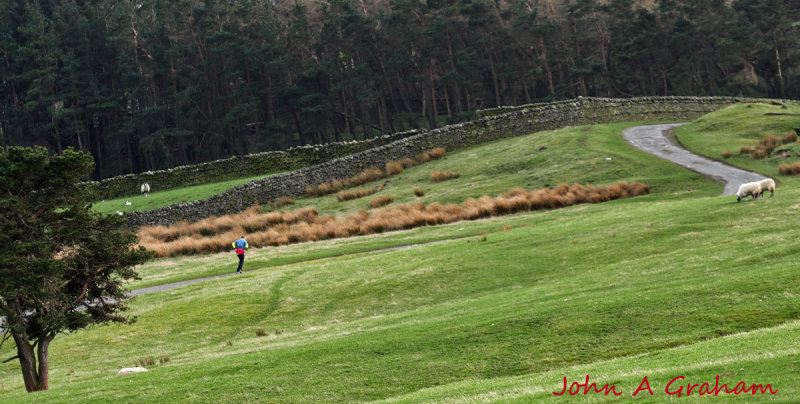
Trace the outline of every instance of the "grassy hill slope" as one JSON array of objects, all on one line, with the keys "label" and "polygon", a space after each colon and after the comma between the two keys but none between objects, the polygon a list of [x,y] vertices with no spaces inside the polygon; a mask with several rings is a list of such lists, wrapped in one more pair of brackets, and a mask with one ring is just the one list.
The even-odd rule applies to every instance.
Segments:
[{"label": "grassy hill slope", "polygon": [[[393,196],[395,205],[402,203],[459,203],[468,198],[475,198],[485,195],[497,196],[515,187],[530,189],[555,186],[561,182],[588,184],[612,184],[618,181],[640,181],[649,185],[652,194],[644,200],[665,200],[690,197],[719,195],[724,187],[700,175],[638,150],[626,142],[620,134],[622,129],[635,123],[573,127],[512,138],[449,153],[445,159],[433,161],[408,169],[399,175],[391,178],[383,191],[360,199],[339,202],[334,195],[315,198],[295,198],[296,203],[280,210],[291,210],[313,205],[321,215],[330,214],[344,215],[367,208],[371,199],[383,196]],[[424,229],[395,233],[388,237],[344,239],[330,243],[331,247],[314,257],[328,256],[464,236],[488,230],[480,227],[473,232],[438,229]],[[140,270],[143,279],[132,284],[133,288],[153,286],[157,284],[228,273],[228,266],[212,265],[213,260],[199,260],[191,258],[160,259],[158,265],[147,265]],[[252,251],[248,257],[248,263],[255,266],[282,264],[302,259],[303,250],[282,247]],[[461,174],[460,178],[436,183],[430,181],[430,173],[435,170],[457,171]],[[413,191],[415,187],[425,189],[425,197],[416,197]]]},{"label": "grassy hill slope", "polygon": [[[160,207],[178,203],[202,199],[225,191],[233,187],[258,179],[274,175],[279,173],[237,179],[168,190],[163,190],[153,189],[149,196],[145,197],[141,194],[100,201],[93,204],[93,210],[106,214],[112,214],[118,211],[125,213],[134,211],[154,209]],[[125,205],[125,201],[131,201],[131,206]]]},{"label": "grassy hill slope", "polygon": [[[800,192],[786,186],[776,197],[738,205],[733,198],[716,198],[722,187],[684,169],[640,153],[620,139],[621,124],[534,134],[450,154],[445,169],[467,171],[485,158],[508,167],[467,183],[446,182],[425,194],[431,198],[507,191],[513,184],[531,188],[561,182],[637,180],[647,183],[655,193],[645,197],[371,236],[263,249],[250,253],[248,273],[138,297],[131,306],[137,323],[95,328],[56,338],[51,347],[51,391],[25,394],[16,362],[0,364],[0,398],[5,402],[128,402],[132,401],[235,402],[313,402],[391,400],[410,401],[488,401],[504,398],[526,401],[551,398],[565,375],[574,381],[588,373],[600,383],[616,383],[628,393],[648,374],[658,397],[667,379],[679,375],[702,382],[721,374],[734,380],[774,384],[783,402],[799,402],[796,332],[800,311],[796,257],[800,247],[792,241],[800,236],[795,220]],[[229,253],[153,261],[142,268],[141,286],[162,283],[182,277],[234,271],[235,258]],[[432,166],[423,165],[403,173],[386,189],[413,189]],[[531,155],[511,153],[541,139],[548,141],[539,162],[517,163]],[[116,370],[152,357],[149,373],[115,378]],[[297,202],[320,205],[323,212],[359,209],[358,200],[344,205],[324,199]],[[372,252],[366,250],[433,240],[446,240],[404,249]],[[0,351],[2,358],[13,356],[13,345],[8,343]],[[484,155],[481,147],[498,148]]]},{"label": "grassy hill slope", "polygon": [[[686,148],[696,153],[720,160],[732,165],[764,174],[775,179],[780,187],[784,186],[793,187],[800,185],[800,177],[779,175],[778,168],[781,164],[800,162],[800,143],[795,142],[779,146],[767,158],[755,159],[746,154],[740,154],[740,147],[756,144],[769,134],[773,134],[780,139],[785,133],[794,133],[795,129],[800,130],[800,105],[788,103],[783,104],[752,103],[733,105],[702,117],[691,125],[679,127],[675,132],[677,138]],[[779,156],[779,150],[787,150],[790,156],[783,158]],[[726,151],[731,152],[731,158],[723,158],[721,154]]]},{"label": "grassy hill slope", "polygon": [[[796,257],[799,248],[793,242],[800,234],[793,222],[781,219],[797,211],[796,191],[787,191],[785,197],[739,205],[726,198],[699,198],[680,201],[600,204],[511,216],[493,220],[498,230],[510,225],[512,229],[474,237],[392,251],[338,257],[274,267],[138,298],[133,307],[139,320],[135,325],[101,327],[57,338],[52,347],[53,389],[35,396],[49,402],[68,402],[84,396],[99,401],[154,400],[248,401],[355,401],[384,399],[443,384],[551,371],[633,355],[640,355],[800,319]],[[1,367],[5,402],[28,401],[13,363]],[[171,360],[151,367],[150,373],[123,378],[114,377],[116,370],[147,356]],[[785,396],[800,400],[800,393],[789,372],[774,377],[756,372],[746,377],[776,383]],[[690,359],[670,364],[677,369],[693,369],[697,362]],[[204,257],[232,264],[230,255]],[[324,247],[324,243],[305,245],[308,251]],[[484,226],[483,221],[448,226]],[[256,336],[257,327],[268,335]]]}]

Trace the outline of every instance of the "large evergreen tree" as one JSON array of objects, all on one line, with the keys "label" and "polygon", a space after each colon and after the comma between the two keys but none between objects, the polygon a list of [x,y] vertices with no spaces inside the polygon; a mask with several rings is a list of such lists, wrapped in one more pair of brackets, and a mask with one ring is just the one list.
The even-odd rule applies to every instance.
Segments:
[{"label": "large evergreen tree", "polygon": [[0,315],[3,319],[3,342],[13,338],[27,391],[48,389],[49,344],[58,334],[77,330],[97,323],[131,321],[121,314],[126,308],[123,281],[137,277],[133,266],[143,263],[149,255],[143,247],[133,248],[138,239],[135,234],[121,228],[124,220],[116,215],[104,216],[92,211],[88,203],[89,189],[76,184],[85,179],[94,167],[92,157],[86,153],[66,148],[62,154],[52,155],[45,148],[1,147],[0,155],[0,246]]}]

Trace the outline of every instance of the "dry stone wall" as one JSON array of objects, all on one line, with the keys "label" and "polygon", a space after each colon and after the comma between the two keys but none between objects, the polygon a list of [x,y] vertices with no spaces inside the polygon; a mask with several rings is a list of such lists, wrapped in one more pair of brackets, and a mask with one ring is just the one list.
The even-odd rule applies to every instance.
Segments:
[{"label": "dry stone wall", "polygon": [[126,215],[129,225],[135,227],[158,224],[165,225],[181,221],[194,221],[211,216],[218,216],[241,211],[257,203],[264,204],[283,196],[301,196],[308,186],[322,183],[333,179],[346,177],[371,166],[382,167],[386,162],[415,155],[435,147],[445,147],[448,152],[504,138],[528,134],[539,131],[579,125],[631,121],[676,121],[693,119],[737,102],[750,101],[751,99],[724,97],[643,97],[624,99],[590,98],[579,98],[573,100],[483,111],[477,120],[433,130],[402,134],[398,139],[383,145],[287,173],[257,180],[235,187],[223,193],[201,200],[177,204],[148,211],[133,212]]},{"label": "dry stone wall", "polygon": [[415,130],[359,141],[337,142],[320,145],[299,146],[283,151],[273,151],[239,156],[188,166],[181,166],[170,169],[118,176],[95,182],[87,182],[87,186],[95,187],[100,198],[107,199],[129,195],[138,191],[141,184],[147,182],[154,191],[158,191],[232,179],[262,175],[275,172],[292,170],[315,165],[327,161],[386,144],[419,133]]}]

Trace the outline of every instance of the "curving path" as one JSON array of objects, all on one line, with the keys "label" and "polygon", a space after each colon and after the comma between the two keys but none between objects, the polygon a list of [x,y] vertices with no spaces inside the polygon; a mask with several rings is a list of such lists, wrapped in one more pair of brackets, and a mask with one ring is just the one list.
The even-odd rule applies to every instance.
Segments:
[{"label": "curving path", "polygon": [[632,127],[623,130],[622,135],[632,145],[646,152],[681,165],[691,170],[711,177],[716,181],[725,184],[722,196],[735,195],[740,185],[748,182],[759,181],[768,177],[762,175],[734,167],[719,161],[695,154],[673,143],[667,135],[668,131],[677,126],[683,125],[686,123],[675,123],[671,124],[661,124]]}]

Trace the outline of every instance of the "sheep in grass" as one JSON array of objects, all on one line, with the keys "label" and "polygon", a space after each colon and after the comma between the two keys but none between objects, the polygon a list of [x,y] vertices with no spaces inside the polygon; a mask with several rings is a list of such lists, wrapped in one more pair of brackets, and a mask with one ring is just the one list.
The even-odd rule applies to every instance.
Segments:
[{"label": "sheep in grass", "polygon": [[150,187],[149,184],[145,182],[145,183],[142,184],[141,189],[141,193],[144,194],[145,198],[146,196],[147,198],[150,191]]},{"label": "sheep in grass", "polygon": [[753,182],[749,183],[741,184],[737,192],[737,203],[743,199],[747,202],[747,196],[752,196],[753,200],[757,198],[757,197],[761,192],[761,187],[759,182]]},{"label": "sheep in grass", "polygon": [[774,196],[775,184],[774,180],[772,179],[767,178],[759,182],[761,189],[760,196],[763,196],[764,192],[769,191],[771,192],[770,197]]}]

